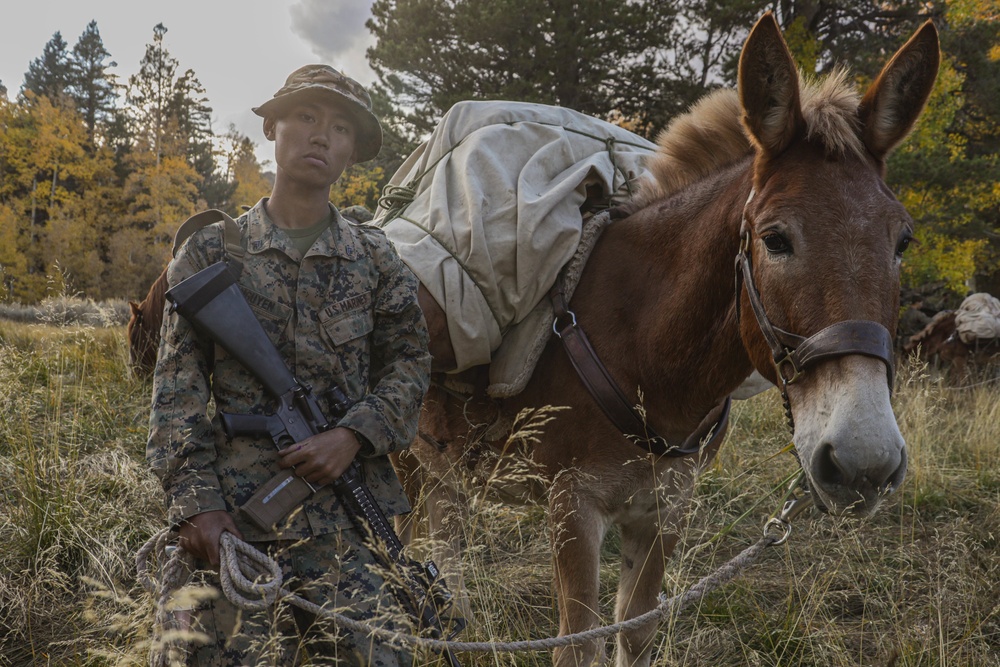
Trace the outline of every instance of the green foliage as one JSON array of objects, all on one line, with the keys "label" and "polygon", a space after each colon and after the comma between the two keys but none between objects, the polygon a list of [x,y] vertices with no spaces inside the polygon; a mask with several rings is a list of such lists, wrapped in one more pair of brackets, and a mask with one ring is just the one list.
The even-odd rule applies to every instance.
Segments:
[{"label": "green foliage", "polygon": [[42,56],[32,61],[25,76],[22,94],[31,93],[38,97],[47,97],[52,100],[61,100],[64,96],[66,90],[70,83],[71,71],[67,46],[59,31],[56,31],[50,41],[46,43]]},{"label": "green foliage", "polygon": [[104,46],[96,21],[91,21],[74,46],[69,60],[70,76],[68,90],[85,122],[91,143],[95,141],[98,125],[107,122],[112,115],[117,94],[117,78],[107,70],[116,63],[106,62],[111,55]]},{"label": "green foliage", "polygon": [[903,267],[903,276],[904,284],[912,286],[923,286],[941,283],[956,296],[964,296],[968,291],[968,284],[973,275],[977,265],[977,257],[981,257],[985,249],[986,239],[957,240],[951,237],[935,233],[928,229],[918,226],[915,235],[918,244],[913,252],[909,252]]},{"label": "green foliage", "polygon": [[[1000,5],[996,0],[962,0],[948,4],[940,23],[943,58],[937,83],[924,113],[910,139],[890,158],[889,183],[916,221],[918,244],[908,252],[904,264],[904,287],[926,292],[929,285],[944,284],[956,301],[970,291],[977,276],[988,276],[1000,271],[1000,153],[1000,127],[997,114],[1000,109],[1000,62],[990,60],[988,52],[1000,37],[1000,22],[996,18]],[[992,10],[993,20],[980,20]]]},{"label": "green foliage", "polygon": [[337,206],[341,208],[357,205],[363,206],[372,212],[376,211],[381,191],[380,185],[385,179],[385,175],[381,167],[366,163],[355,165],[345,172],[341,178],[334,186],[331,191],[331,201]]},{"label": "green foliage", "polygon": [[561,105],[600,116],[615,108],[627,115],[646,116],[648,97],[658,86],[655,76],[655,44],[667,31],[676,10],[670,1],[623,2],[616,0],[594,0],[584,3],[565,0],[543,3],[525,0],[379,0],[372,7],[373,18],[367,24],[378,42],[369,51],[369,61],[398,106],[412,108],[405,116],[418,135],[429,131],[443,112],[464,99],[512,99]]},{"label": "green foliage", "polygon": [[799,69],[805,72],[814,72],[818,69],[821,46],[816,37],[808,28],[805,17],[798,16],[788,24],[784,32],[784,36],[791,52]]}]

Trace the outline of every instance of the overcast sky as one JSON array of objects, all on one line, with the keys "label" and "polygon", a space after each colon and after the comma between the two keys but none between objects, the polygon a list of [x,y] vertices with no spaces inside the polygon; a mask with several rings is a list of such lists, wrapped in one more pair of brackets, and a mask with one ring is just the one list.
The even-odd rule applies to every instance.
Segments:
[{"label": "overcast sky", "polygon": [[154,25],[162,22],[167,28],[165,47],[178,62],[181,71],[192,68],[205,88],[213,114],[213,131],[222,135],[231,123],[258,144],[258,156],[270,159],[271,150],[262,133],[260,120],[249,110],[271,97],[291,71],[304,64],[317,61],[335,66],[368,86],[374,79],[363,53],[374,42],[364,26],[373,0],[168,0],[164,2],[141,0],[20,0],[7,12],[4,33],[0,41],[0,80],[8,89],[8,97],[15,98],[31,61],[41,56],[44,46],[58,30],[70,51],[91,20],[96,20],[105,46],[118,66],[112,69],[122,84],[137,71],[147,43],[152,41]]}]

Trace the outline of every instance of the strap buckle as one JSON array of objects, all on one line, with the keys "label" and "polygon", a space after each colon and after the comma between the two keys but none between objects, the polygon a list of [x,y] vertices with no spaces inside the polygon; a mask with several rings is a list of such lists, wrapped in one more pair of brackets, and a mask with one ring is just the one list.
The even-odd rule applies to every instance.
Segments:
[{"label": "strap buckle", "polygon": [[[775,368],[778,376],[786,386],[798,381],[804,373],[804,369],[797,365],[794,355],[794,350],[787,350],[783,358],[775,360]],[[783,369],[786,365],[791,368],[791,376],[786,378]]]}]

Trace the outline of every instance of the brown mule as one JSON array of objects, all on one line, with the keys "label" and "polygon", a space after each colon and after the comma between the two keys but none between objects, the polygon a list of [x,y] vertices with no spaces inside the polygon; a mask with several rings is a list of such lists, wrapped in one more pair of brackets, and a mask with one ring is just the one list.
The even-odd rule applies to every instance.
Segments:
[{"label": "brown mule", "polygon": [[127,337],[129,343],[130,363],[134,372],[141,375],[148,375],[152,373],[156,364],[167,284],[167,271],[166,268],[151,286],[145,298],[139,303],[128,301],[131,313],[126,329]]},{"label": "brown mule", "polygon": [[929,364],[947,369],[949,381],[955,384],[967,382],[971,379],[972,368],[982,368],[1000,358],[1000,339],[977,340],[972,344],[965,343],[958,335],[956,325],[956,311],[948,310],[937,313],[924,329],[910,337],[903,347],[903,353],[913,354]]},{"label": "brown mule", "polygon": [[[801,377],[786,363],[779,378],[773,350],[755,317],[748,291],[753,288],[771,329],[794,338],[809,337],[834,324],[848,337],[856,330],[842,323],[856,319],[891,342],[898,316],[900,258],[912,235],[913,221],[884,184],[885,157],[910,131],[931,92],[939,64],[937,31],[927,22],[891,60],[863,97],[856,94],[843,72],[820,82],[801,82],[775,19],[768,13],[751,30],[740,59],[738,96],[731,91],[714,93],[671,125],[660,140],[660,155],[649,165],[659,181],[635,202],[630,216],[609,224],[592,255],[570,305],[597,352],[629,400],[644,405],[650,426],[671,443],[681,443],[711,410],[755,369],[775,384],[786,379],[798,453],[818,503],[830,511],[866,515],[903,482],[907,451],[890,406],[891,357],[851,352],[813,358]],[[612,523],[621,527],[622,562],[616,609],[620,621],[655,607],[667,559],[676,544],[697,473],[715,453],[714,447],[695,458],[654,457],[616,430],[581,384],[556,338],[552,338],[524,392],[499,404],[480,395],[467,402],[440,386],[431,387],[421,415],[421,436],[399,463],[408,482],[428,478],[431,531],[436,538],[450,537],[443,511],[460,504],[455,480],[490,454],[501,463],[519,455],[546,483],[501,490],[507,496],[548,502],[561,635],[599,626],[599,557],[602,540]],[[520,410],[551,405],[569,407],[544,426],[537,442],[524,443],[517,453],[502,451],[507,435],[498,425],[510,423]],[[649,625],[619,636],[616,662],[620,666],[648,665],[657,627]],[[555,650],[555,665],[587,665],[604,660],[603,641]],[[745,254],[749,279],[734,290],[734,257]],[[462,378],[483,389],[486,377]],[[461,589],[460,573],[454,573],[451,584]],[[426,310],[433,329],[436,313]]]}]

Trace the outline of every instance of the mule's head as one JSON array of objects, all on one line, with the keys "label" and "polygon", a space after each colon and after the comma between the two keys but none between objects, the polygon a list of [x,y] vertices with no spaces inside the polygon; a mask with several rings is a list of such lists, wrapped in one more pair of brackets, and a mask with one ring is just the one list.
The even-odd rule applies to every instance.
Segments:
[{"label": "mule's head", "polygon": [[[751,275],[767,318],[778,329],[807,338],[833,324],[850,320],[874,322],[886,329],[890,340],[895,333],[899,306],[899,263],[913,233],[913,221],[882,180],[887,155],[910,131],[931,92],[940,60],[936,28],[929,21],[896,54],[861,99],[840,72],[823,82],[802,84],[774,17],[766,15],[754,27],[742,51],[739,72],[739,89],[744,125],[754,144],[753,193],[745,208],[746,255],[752,259]],[[785,386],[794,419],[794,442],[818,503],[831,511],[867,515],[875,509],[883,496],[900,485],[906,473],[906,449],[890,405],[891,357],[852,352],[822,358]],[[741,334],[756,369],[780,386],[794,374],[791,368],[776,369],[772,350],[751,313],[748,290],[741,290]]]},{"label": "mule's head", "polygon": [[148,310],[147,301],[138,304],[129,300],[130,318],[126,327],[126,333],[129,344],[130,363],[137,372],[145,374],[151,372],[155,366],[158,342],[158,328],[154,331],[146,312]]}]

